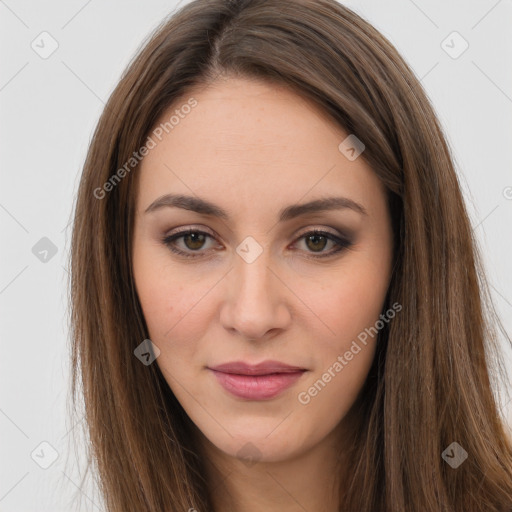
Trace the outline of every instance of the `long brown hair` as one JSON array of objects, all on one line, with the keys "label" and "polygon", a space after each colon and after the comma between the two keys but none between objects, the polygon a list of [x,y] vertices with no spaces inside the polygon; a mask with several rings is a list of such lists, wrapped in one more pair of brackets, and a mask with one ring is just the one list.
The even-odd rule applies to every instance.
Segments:
[{"label": "long brown hair", "polygon": [[[312,100],[349,134],[355,134],[366,146],[363,156],[387,188],[395,238],[395,262],[386,302],[402,304],[403,310],[379,335],[374,363],[356,405],[360,424],[348,454],[351,469],[340,493],[341,510],[376,512],[494,512],[512,510],[512,449],[496,401],[498,377],[505,375],[499,359],[498,331],[506,334],[495,313],[449,148],[432,107],[417,78],[389,41],[366,21],[334,0],[193,0],[160,25],[128,67],[108,101],[91,141],[78,190],[71,246],[71,273],[72,393],[74,409],[83,400],[89,447],[88,467],[97,466],[99,488],[109,512],[213,511],[204,462],[192,440],[193,424],[169,388],[157,364],[143,365],[133,351],[149,335],[134,285],[131,262],[137,166],[125,167],[135,151],[147,143],[150,132],[163,113],[193,86],[207,86],[219,77],[247,77],[282,84]],[[455,469],[441,455],[455,441],[467,454],[467,459]]]}]

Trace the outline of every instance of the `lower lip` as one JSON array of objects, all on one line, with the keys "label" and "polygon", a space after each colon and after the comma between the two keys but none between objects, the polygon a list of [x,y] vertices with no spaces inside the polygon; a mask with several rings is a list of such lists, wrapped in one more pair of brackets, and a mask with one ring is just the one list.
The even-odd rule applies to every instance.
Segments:
[{"label": "lower lip", "polygon": [[255,376],[232,374],[211,370],[225,390],[238,397],[251,400],[262,400],[274,398],[286,389],[291,386],[306,372],[302,371]]}]

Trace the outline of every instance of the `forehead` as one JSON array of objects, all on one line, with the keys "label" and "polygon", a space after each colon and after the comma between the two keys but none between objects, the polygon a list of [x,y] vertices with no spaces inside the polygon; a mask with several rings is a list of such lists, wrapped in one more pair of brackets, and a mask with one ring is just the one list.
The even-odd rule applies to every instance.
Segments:
[{"label": "forehead", "polygon": [[145,208],[158,196],[168,192],[192,194],[215,199],[217,203],[265,208],[297,202],[302,198],[315,199],[333,192],[349,196],[356,201],[363,202],[372,194],[381,191],[376,175],[361,157],[351,162],[340,151],[338,146],[349,135],[311,101],[283,86],[250,80],[233,78],[214,83],[208,87],[195,87],[173,103],[155,125],[160,127],[160,139],[153,136],[156,145],[144,158],[139,169],[139,210]]}]

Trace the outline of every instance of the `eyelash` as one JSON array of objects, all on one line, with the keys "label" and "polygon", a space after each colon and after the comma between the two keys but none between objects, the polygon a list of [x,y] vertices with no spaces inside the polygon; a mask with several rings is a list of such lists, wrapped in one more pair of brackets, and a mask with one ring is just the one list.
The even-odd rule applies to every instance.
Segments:
[{"label": "eyelash", "polygon": [[[309,236],[322,236],[335,243],[335,248],[324,254],[319,255],[312,253],[309,257],[316,259],[328,258],[346,249],[350,248],[353,244],[350,240],[341,238],[329,232],[315,229],[302,234],[297,240],[298,241]],[[195,254],[178,249],[172,244],[176,240],[190,234],[196,234],[205,235],[211,238],[215,238],[213,236],[206,232],[200,230],[188,229],[183,231],[166,236],[162,239],[163,244],[165,245],[174,253],[187,258],[195,258],[202,257],[201,252],[206,252],[198,250],[196,255]]]}]

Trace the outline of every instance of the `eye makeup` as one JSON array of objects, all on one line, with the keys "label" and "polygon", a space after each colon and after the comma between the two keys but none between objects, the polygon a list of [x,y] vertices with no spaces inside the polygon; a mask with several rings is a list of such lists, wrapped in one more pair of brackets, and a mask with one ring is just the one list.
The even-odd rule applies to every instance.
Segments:
[{"label": "eye makeup", "polygon": [[[297,237],[293,245],[304,239],[306,258],[318,259],[331,257],[351,247],[353,243],[350,236],[339,236],[327,230],[314,228],[305,231]],[[205,242],[209,239],[215,239],[215,236],[208,232],[195,228],[189,227],[163,237],[161,241],[173,253],[185,258],[204,258],[211,254],[212,249],[202,250]],[[308,252],[309,242],[315,245],[320,244],[319,251],[312,250]],[[327,251],[322,251],[331,242],[332,248]],[[186,246],[196,244],[200,245],[195,249]],[[182,248],[178,247],[178,241],[182,241]]]}]

